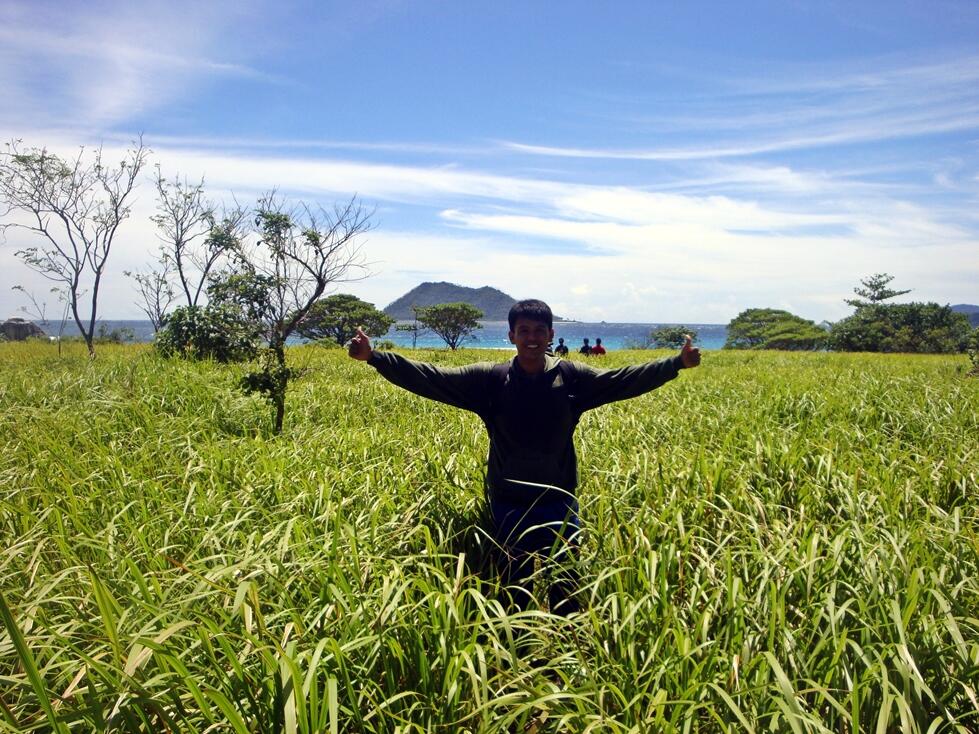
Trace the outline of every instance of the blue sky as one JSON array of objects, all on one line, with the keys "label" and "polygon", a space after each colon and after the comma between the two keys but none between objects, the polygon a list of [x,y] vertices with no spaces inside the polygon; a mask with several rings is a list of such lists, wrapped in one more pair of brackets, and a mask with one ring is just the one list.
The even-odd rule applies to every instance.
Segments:
[{"label": "blue sky", "polygon": [[[543,297],[560,313],[585,320],[726,322],[745,308],[772,305],[817,320],[842,318],[849,310],[843,301],[860,278],[883,270],[896,276],[893,286],[915,289],[905,299],[979,303],[979,2],[565,2],[53,3],[0,0],[0,135],[65,152],[100,144],[115,155],[140,131],[165,175],[205,176],[211,195],[249,200],[273,186],[293,198],[328,204],[356,194],[375,209],[376,228],[363,243],[375,275],[341,288],[384,306],[424,279],[498,287],[517,297]],[[154,248],[152,189],[147,179],[117,243],[101,309],[105,317],[139,318],[135,292],[120,272],[150,262]],[[12,316],[24,300],[15,283],[43,292],[46,286],[12,256],[26,236],[9,230],[0,251],[0,317]]]}]

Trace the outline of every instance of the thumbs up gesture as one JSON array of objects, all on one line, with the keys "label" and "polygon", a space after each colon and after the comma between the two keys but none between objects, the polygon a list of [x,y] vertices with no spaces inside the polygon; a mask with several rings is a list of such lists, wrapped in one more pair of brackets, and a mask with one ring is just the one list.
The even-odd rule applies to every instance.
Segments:
[{"label": "thumbs up gesture", "polygon": [[362,361],[368,361],[372,354],[372,350],[369,337],[363,330],[362,327],[358,327],[356,335],[347,344],[348,350],[348,354],[351,358]]},{"label": "thumbs up gesture", "polygon": [[684,368],[690,368],[698,366],[701,360],[700,349],[693,347],[691,335],[686,335],[686,341],[681,349],[680,356]]}]

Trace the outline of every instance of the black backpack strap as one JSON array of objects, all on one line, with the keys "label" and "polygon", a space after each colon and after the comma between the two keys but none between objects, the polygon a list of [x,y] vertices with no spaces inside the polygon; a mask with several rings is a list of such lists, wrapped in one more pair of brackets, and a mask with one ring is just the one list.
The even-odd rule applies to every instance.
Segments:
[{"label": "black backpack strap", "polygon": [[572,365],[570,361],[562,359],[558,364],[559,373],[561,374],[563,384],[567,387],[569,394],[573,394],[573,390],[575,383],[577,380],[577,371]]},{"label": "black backpack strap", "polygon": [[487,415],[481,416],[488,426],[488,417],[493,414],[499,402],[502,391],[507,381],[511,364],[510,361],[493,365],[488,375],[486,389],[488,409]]},{"label": "black backpack strap", "polygon": [[491,372],[491,384],[495,387],[504,387],[511,364],[510,362],[505,362],[503,363],[493,364]]}]

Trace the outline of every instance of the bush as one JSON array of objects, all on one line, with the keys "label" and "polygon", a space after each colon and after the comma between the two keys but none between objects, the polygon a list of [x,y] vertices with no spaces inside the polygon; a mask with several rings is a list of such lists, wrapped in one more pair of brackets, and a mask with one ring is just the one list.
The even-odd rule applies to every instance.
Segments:
[{"label": "bush", "polygon": [[967,341],[967,346],[966,350],[972,365],[972,369],[970,374],[979,375],[979,327],[972,330]]},{"label": "bush", "polygon": [[97,333],[94,340],[95,344],[121,344],[135,341],[135,333],[132,328],[127,327],[115,328],[110,331],[105,324],[101,324],[98,329]]},{"label": "bush", "polygon": [[243,361],[252,358],[258,351],[259,335],[253,322],[246,320],[239,309],[227,304],[217,305],[180,307],[170,314],[163,328],[156,335],[156,347],[159,353],[166,357],[177,356],[194,359],[213,359],[220,362]]},{"label": "bush", "polygon": [[682,325],[676,326],[664,326],[650,332],[648,341],[652,348],[664,348],[681,349],[685,343],[688,335],[696,342],[697,336],[697,331]]},{"label": "bush", "polygon": [[813,350],[823,348],[827,339],[827,334],[813,322],[802,318],[782,309],[746,309],[728,324],[728,336],[723,349],[769,349],[792,350]]},{"label": "bush", "polygon": [[830,340],[831,348],[838,351],[892,352],[913,353],[952,353],[965,351],[971,331],[967,316],[935,303],[915,303],[904,304],[871,304],[858,307],[854,314],[833,325]]}]

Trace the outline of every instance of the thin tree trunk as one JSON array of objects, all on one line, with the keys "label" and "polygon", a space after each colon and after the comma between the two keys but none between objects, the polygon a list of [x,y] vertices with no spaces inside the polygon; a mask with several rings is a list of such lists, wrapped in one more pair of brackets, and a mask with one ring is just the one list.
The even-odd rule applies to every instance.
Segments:
[{"label": "thin tree trunk", "polygon": [[277,343],[273,348],[276,359],[276,365],[273,386],[274,392],[273,396],[275,408],[274,431],[275,435],[281,435],[284,420],[286,391],[287,391],[288,376],[283,343]]}]

